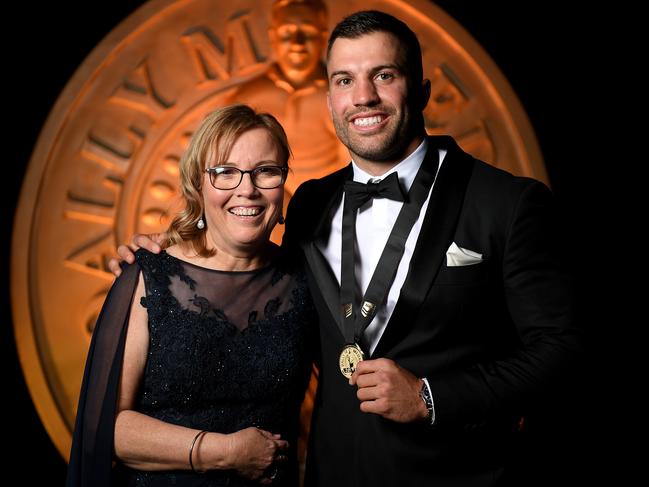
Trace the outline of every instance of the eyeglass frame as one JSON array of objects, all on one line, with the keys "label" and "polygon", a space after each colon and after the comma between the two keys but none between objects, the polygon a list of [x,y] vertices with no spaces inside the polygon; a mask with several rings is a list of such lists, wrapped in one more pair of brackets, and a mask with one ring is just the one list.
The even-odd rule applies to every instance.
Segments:
[{"label": "eyeglass frame", "polygon": [[[250,174],[251,184],[258,189],[276,189],[286,182],[287,174],[289,169],[287,166],[269,165],[260,165],[250,170],[242,170],[234,166],[219,165],[207,168],[203,171],[208,174],[208,178],[212,187],[215,189],[225,191],[236,189],[241,183],[245,174]],[[280,169],[282,172],[282,178],[280,182],[277,186],[269,187],[260,187],[255,184],[255,179],[252,174],[261,169],[270,167]],[[239,171],[240,175],[240,180],[234,187],[225,189],[215,187],[211,175],[213,173],[218,175],[217,170],[233,169]],[[267,161],[271,163],[275,161]]]}]

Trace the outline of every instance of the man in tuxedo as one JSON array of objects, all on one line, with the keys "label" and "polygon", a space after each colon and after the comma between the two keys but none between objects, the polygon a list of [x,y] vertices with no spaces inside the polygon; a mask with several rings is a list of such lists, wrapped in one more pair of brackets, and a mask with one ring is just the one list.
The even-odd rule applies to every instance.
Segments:
[{"label": "man in tuxedo", "polygon": [[[299,187],[288,207],[284,245],[305,255],[311,288],[320,318],[319,384],[315,400],[305,482],[307,486],[460,486],[527,485],[511,477],[517,434],[529,405],[546,396],[560,373],[580,350],[579,332],[573,324],[570,284],[560,259],[550,191],[540,182],[510,175],[464,153],[450,137],[426,137],[422,113],[430,93],[430,81],[423,79],[421,52],[416,35],[401,21],[383,12],[358,12],[342,20],[331,33],[327,49],[328,105],[338,137],[350,151],[351,165],[322,179],[309,181]],[[156,246],[139,238],[133,241],[154,251]],[[128,249],[121,246],[120,255],[130,258]]]},{"label": "man in tuxedo", "polygon": [[[300,245],[307,260],[312,290],[320,318],[320,372],[307,459],[307,486],[411,485],[442,486],[484,486],[518,482],[509,476],[516,435],[527,406],[545,393],[579,349],[579,334],[573,323],[569,281],[559,260],[550,193],[541,182],[513,176],[477,160],[462,151],[450,137],[426,137],[422,113],[430,94],[430,82],[423,79],[420,45],[414,33],[404,23],[382,12],[361,12],[345,18],[333,30],[328,43],[327,66],[329,84],[328,105],[339,138],[349,150],[353,162],[341,171],[301,185],[289,204],[284,245]],[[402,255],[391,261],[380,255],[400,240],[390,235],[404,207],[412,203],[420,169],[430,173],[421,208],[410,228],[401,232]],[[376,276],[390,283],[369,324],[356,319]],[[365,356],[349,380],[340,372],[349,354],[344,347],[356,341]],[[396,172],[405,202],[382,197],[380,185]],[[352,279],[352,317],[344,297],[345,277]],[[348,202],[356,213],[354,238],[352,218],[344,214]],[[370,200],[359,189],[350,181],[369,185]]]}]

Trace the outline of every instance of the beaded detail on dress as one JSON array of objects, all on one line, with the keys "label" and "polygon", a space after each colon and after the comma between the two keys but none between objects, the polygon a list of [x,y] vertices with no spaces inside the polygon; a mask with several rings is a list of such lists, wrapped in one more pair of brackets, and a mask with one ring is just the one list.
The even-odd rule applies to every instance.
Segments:
[{"label": "beaded detail on dress", "polygon": [[[299,423],[299,409],[309,377],[311,360],[307,353],[310,333],[315,330],[316,317],[303,271],[289,271],[279,258],[269,266],[254,271],[230,272],[208,269],[184,261],[163,252],[157,255],[140,249],[135,256],[143,274],[146,292],[140,303],[148,312],[150,338],[148,356],[137,407],[143,413],[170,423],[216,432],[230,433],[253,425],[281,435],[295,447]],[[200,475],[184,472],[145,473],[128,470],[128,485],[259,485],[254,482],[248,482],[231,472],[217,472]],[[294,474],[286,472],[284,485],[294,485]]]}]

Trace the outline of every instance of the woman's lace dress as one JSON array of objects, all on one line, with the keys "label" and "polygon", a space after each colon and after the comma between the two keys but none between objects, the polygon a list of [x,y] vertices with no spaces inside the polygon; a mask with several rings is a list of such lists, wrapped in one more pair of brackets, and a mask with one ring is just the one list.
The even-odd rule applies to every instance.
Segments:
[{"label": "woman's lace dress", "polygon": [[[316,325],[315,313],[302,271],[289,270],[279,257],[271,265],[254,271],[232,272],[207,269],[184,261],[163,252],[157,255],[140,249],[135,255],[143,276],[147,295],[140,300],[148,312],[150,339],[147,362],[136,407],[138,411],[166,422],[212,432],[229,433],[253,426],[279,434],[290,443],[289,460],[272,485],[297,485],[296,445],[299,422],[299,410],[310,373],[309,338]],[[190,471],[144,472],[119,467],[119,484],[140,486],[221,486],[260,485],[242,478],[230,471],[195,474]]]}]

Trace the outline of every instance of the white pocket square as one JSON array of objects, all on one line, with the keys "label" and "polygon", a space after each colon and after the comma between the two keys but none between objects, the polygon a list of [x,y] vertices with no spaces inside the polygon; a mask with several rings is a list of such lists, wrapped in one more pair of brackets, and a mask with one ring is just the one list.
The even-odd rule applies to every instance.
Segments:
[{"label": "white pocket square", "polygon": [[459,247],[454,241],[446,252],[446,262],[448,267],[452,267],[472,265],[478,264],[482,262],[482,254],[466,249]]}]

